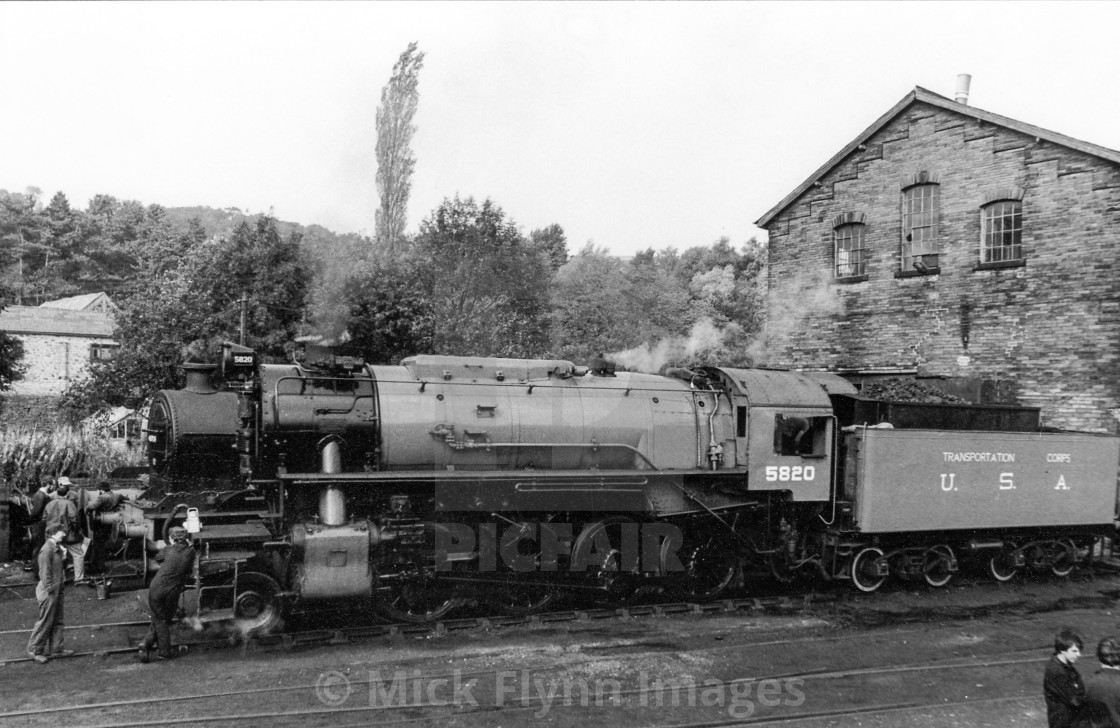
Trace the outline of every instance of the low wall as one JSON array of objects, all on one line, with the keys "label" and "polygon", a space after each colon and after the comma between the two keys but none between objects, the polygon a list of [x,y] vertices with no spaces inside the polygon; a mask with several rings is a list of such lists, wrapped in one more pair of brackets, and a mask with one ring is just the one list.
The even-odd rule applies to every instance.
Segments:
[{"label": "low wall", "polygon": [[0,429],[11,427],[34,427],[44,429],[50,429],[67,424],[58,407],[58,396],[37,396],[6,393],[0,399]]}]

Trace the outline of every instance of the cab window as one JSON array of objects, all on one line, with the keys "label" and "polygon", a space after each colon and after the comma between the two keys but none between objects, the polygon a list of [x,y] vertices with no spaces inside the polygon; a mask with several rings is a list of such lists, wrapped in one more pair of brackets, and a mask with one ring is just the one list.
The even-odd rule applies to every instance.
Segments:
[{"label": "cab window", "polygon": [[793,414],[779,414],[775,416],[774,449],[776,454],[789,456],[820,457],[825,455],[828,417],[809,417]]}]

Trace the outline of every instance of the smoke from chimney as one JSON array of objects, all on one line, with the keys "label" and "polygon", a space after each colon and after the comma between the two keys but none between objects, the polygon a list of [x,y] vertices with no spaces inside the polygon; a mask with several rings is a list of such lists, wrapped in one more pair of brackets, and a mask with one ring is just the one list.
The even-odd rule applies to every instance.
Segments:
[{"label": "smoke from chimney", "polygon": [[971,78],[971,74],[958,74],[957,81],[955,99],[956,102],[967,105],[970,88]]}]

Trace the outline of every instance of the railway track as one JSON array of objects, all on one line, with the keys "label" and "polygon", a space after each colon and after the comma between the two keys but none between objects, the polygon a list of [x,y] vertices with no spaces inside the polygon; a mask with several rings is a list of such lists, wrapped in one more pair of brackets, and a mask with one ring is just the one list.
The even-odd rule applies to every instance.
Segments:
[{"label": "railway track", "polygon": [[[621,685],[611,691],[606,705],[589,705],[587,701],[556,701],[546,693],[502,689],[499,685],[508,669],[416,673],[400,681],[400,699],[376,700],[375,695],[386,696],[380,675],[355,680],[338,673],[322,673],[314,683],[57,706],[47,709],[0,712],[0,723],[23,718],[53,724],[83,725],[92,728],[127,728],[150,725],[150,720],[135,720],[129,713],[163,709],[162,725],[328,725],[337,728],[370,724],[371,719],[382,725],[429,723],[441,725],[452,719],[471,725],[476,717],[487,725],[502,720],[518,721],[524,713],[577,712],[585,708],[644,708],[649,706],[686,713],[695,706],[679,699],[682,688],[679,684]],[[715,686],[686,688],[707,691],[707,707],[724,708],[741,686],[767,683],[795,685],[802,696],[841,686],[850,691],[887,678],[945,673],[983,676],[986,681],[998,680],[999,672],[1027,667],[1035,671],[1048,659],[1046,646],[1034,645],[998,651],[973,659],[939,658],[888,665],[763,673],[724,681]],[[1030,695],[1004,695],[953,701],[883,701],[857,707],[830,709],[795,709],[756,715],[753,703],[749,714],[696,721],[658,723],[675,728],[698,728],[739,725],[806,725],[811,721],[961,708],[1015,701],[1041,701]],[[535,666],[522,674],[537,681],[559,680],[559,674],[614,662],[618,657],[608,655]],[[755,642],[686,650],[691,657],[731,650],[755,649],[774,644],[802,644],[867,638],[858,634],[813,638]],[[409,696],[432,696],[431,686],[443,685],[454,679],[484,686],[461,705],[441,699],[413,699]],[[229,703],[241,706],[254,701],[271,707],[262,709],[174,715],[174,703],[204,704]],[[630,659],[661,656],[666,650],[627,653]],[[370,694],[369,701],[347,700],[351,695]],[[74,719],[96,715],[98,722],[80,722]],[[892,632],[893,638],[923,630]],[[495,700],[477,700],[474,696],[493,695]]]},{"label": "railway track", "polygon": [[[350,623],[258,635],[244,635],[233,628],[224,628],[222,623],[213,623],[201,633],[201,637],[180,642],[181,648],[192,651],[238,648],[243,651],[265,649],[289,650],[317,646],[355,644],[399,636],[440,636],[458,633],[480,632],[527,625],[543,625],[708,615],[786,613],[825,608],[862,610],[867,626],[874,623],[874,616],[868,617],[877,600],[878,596],[837,589],[819,591],[717,600],[709,602],[655,602],[618,607],[579,607],[523,616],[482,614],[422,623],[397,623],[371,622],[353,625],[353,612],[337,611],[338,616]],[[139,639],[147,630],[149,621],[143,620],[67,625],[67,631],[108,633],[115,630],[125,632],[120,638],[127,646],[104,645],[99,648],[79,651],[66,659],[132,654]],[[1120,595],[1120,591],[1107,591],[1094,596],[1071,598],[1070,606],[1108,606]],[[293,621],[329,622],[332,611],[297,615]],[[31,661],[22,651],[0,662],[0,666]],[[1002,612],[1013,611],[1020,603],[1008,602],[991,608]],[[29,634],[29,629],[0,631],[0,637]],[[883,621],[899,621],[899,617],[887,614]],[[976,609],[970,609],[967,616],[983,616]],[[918,613],[911,620],[924,618]],[[98,641],[109,642],[112,636]]]},{"label": "railway track", "polygon": [[[180,643],[181,648],[192,650],[238,647],[242,649],[277,648],[288,650],[298,647],[348,644],[396,636],[444,635],[457,632],[482,631],[514,626],[647,618],[678,616],[791,611],[837,601],[836,595],[822,594],[804,594],[795,596],[786,595],[745,599],[729,599],[706,603],[668,603],[609,608],[573,609],[523,616],[480,616],[441,620],[428,623],[375,623],[291,631],[274,634],[243,636],[230,629],[221,638],[190,640]],[[75,631],[102,631],[110,629],[135,630],[148,628],[149,621],[140,620],[102,624],[67,625],[64,629]],[[65,659],[134,653],[135,644],[125,647],[112,647],[77,652]],[[23,655],[0,661],[0,665],[32,661]],[[0,631],[0,636],[27,635],[30,629]]]}]

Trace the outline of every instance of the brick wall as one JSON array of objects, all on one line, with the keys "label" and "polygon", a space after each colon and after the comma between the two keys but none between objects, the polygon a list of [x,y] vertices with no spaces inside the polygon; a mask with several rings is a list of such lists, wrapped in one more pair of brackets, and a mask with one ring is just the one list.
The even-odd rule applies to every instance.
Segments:
[{"label": "brick wall", "polygon": [[[919,102],[912,105],[865,142],[769,224],[769,299],[764,364],[805,368],[914,368],[920,375],[1012,383],[1010,397],[1023,405],[1041,407],[1045,425],[1084,430],[1120,432],[1120,280],[1117,262],[1120,239],[1120,170],[1108,161]],[[939,275],[896,277],[900,269],[901,189],[925,170],[940,183]],[[977,271],[981,230],[980,206],[1007,189],[1022,195],[1024,266]],[[833,223],[838,214],[863,213],[868,257],[867,280],[840,284],[834,280]]]},{"label": "brick wall", "polygon": [[24,427],[44,429],[50,429],[68,424],[61,415],[58,409],[59,398],[55,396],[39,396],[14,394],[9,392],[4,394],[0,400],[0,431],[9,428]]},{"label": "brick wall", "polygon": [[13,334],[23,342],[25,371],[24,378],[13,385],[13,392],[26,395],[57,395],[62,393],[73,379],[82,377],[89,370],[90,358],[90,348],[92,344],[106,344],[107,340],[103,337],[90,337],[41,334]]}]

